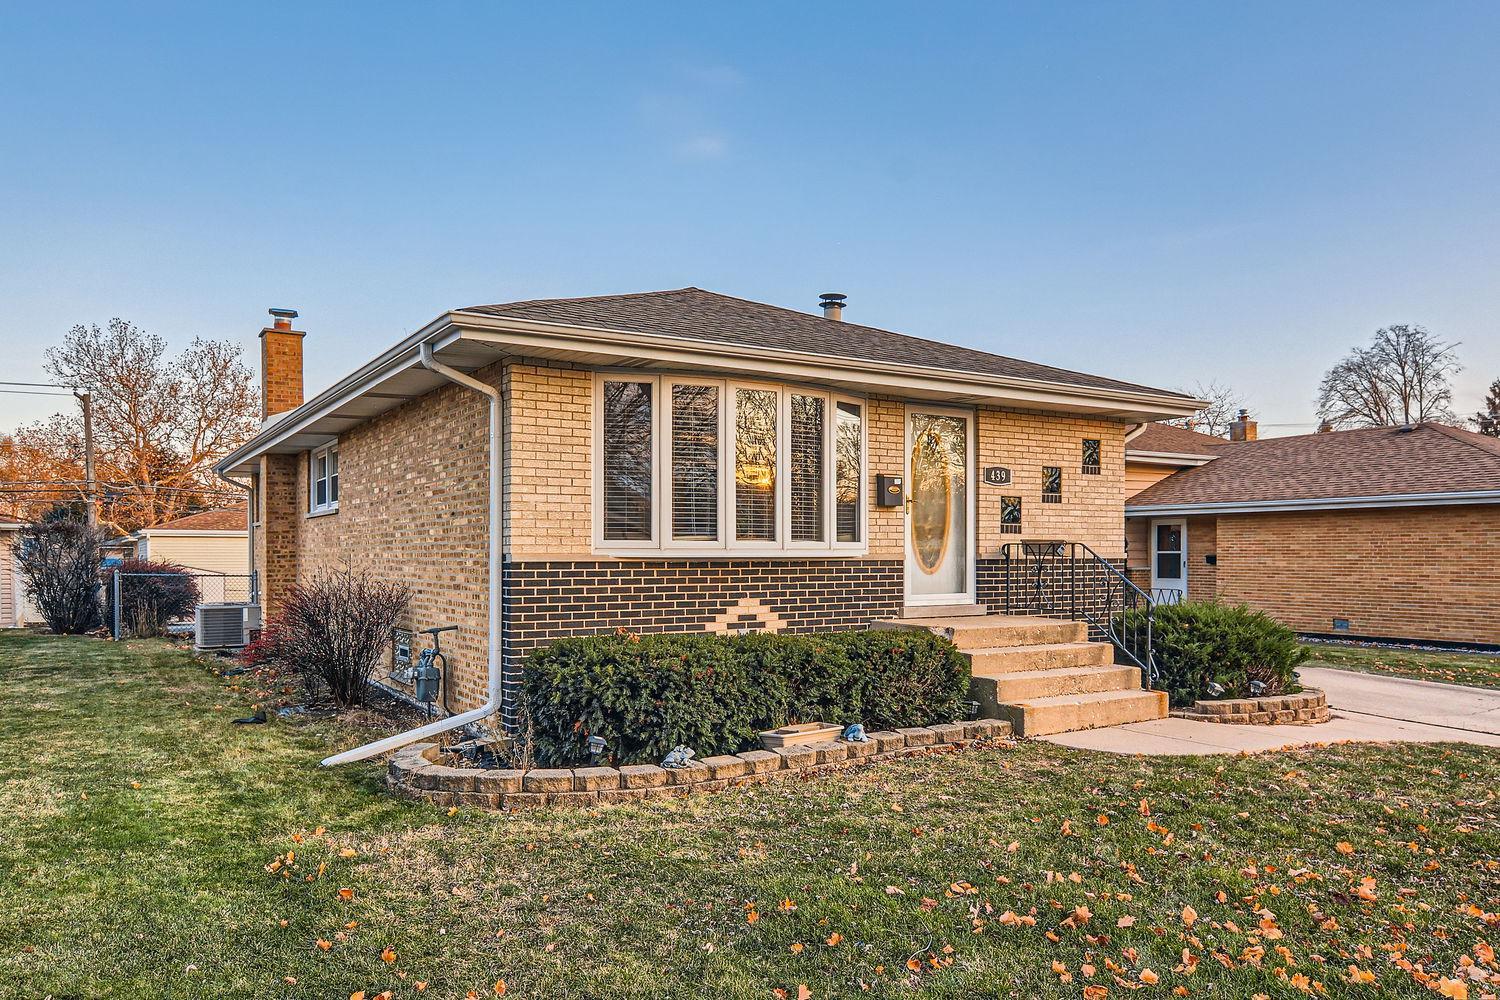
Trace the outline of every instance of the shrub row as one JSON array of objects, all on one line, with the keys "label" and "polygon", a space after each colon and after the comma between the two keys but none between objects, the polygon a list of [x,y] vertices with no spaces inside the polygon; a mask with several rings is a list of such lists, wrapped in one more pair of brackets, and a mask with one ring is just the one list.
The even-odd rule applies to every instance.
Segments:
[{"label": "shrub row", "polygon": [[[1185,706],[1212,696],[1207,690],[1210,683],[1218,683],[1225,691],[1219,698],[1251,697],[1250,681],[1259,681],[1266,686],[1260,693],[1267,696],[1299,692],[1294,671],[1309,655],[1292,630],[1265,614],[1242,605],[1230,605],[1213,601],[1189,601],[1156,606],[1153,613],[1153,649],[1161,688],[1167,690],[1172,706]],[[1144,625],[1140,621],[1127,621],[1125,631]],[[1126,618],[1138,617],[1144,612],[1128,612]]]},{"label": "shrub row", "polygon": [[730,636],[706,634],[616,635],[560,640],[531,654],[522,675],[532,752],[539,764],[556,766],[589,761],[588,737],[603,737],[610,763],[656,763],[677,744],[691,747],[701,756],[738,752],[757,746],[759,732],[794,722],[820,721],[844,725],[858,722],[873,730],[953,721],[961,716],[969,685],[969,663],[947,640],[917,631],[856,631],[805,635],[758,633]]}]

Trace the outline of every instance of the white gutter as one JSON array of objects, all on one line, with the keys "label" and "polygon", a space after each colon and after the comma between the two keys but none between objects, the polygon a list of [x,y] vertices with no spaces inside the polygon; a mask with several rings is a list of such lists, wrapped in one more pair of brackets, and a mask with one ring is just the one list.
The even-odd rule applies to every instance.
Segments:
[{"label": "white gutter", "polygon": [[1127,447],[1125,454],[1126,461],[1147,464],[1186,466],[1200,466],[1217,459],[1218,455],[1211,455],[1187,453],[1157,452],[1138,451]]},{"label": "white gutter", "polygon": [[477,708],[328,757],[320,765],[327,767],[364,760],[426,738],[485,719],[499,711],[503,697],[502,588],[502,512],[503,493],[502,442],[502,410],[500,390],[435,360],[428,342],[419,345],[421,365],[453,382],[484,394],[489,398],[490,436],[489,457],[489,555],[488,684],[486,701]]},{"label": "white gutter", "polygon": [[1268,513],[1282,511],[1305,511],[1487,504],[1500,504],[1500,489],[1462,492],[1401,494],[1323,498],[1299,498],[1258,501],[1131,505],[1125,507],[1126,517],[1153,517],[1194,514]]},{"label": "white gutter", "polygon": [[228,469],[258,456],[363,392],[371,384],[407,366],[420,345],[440,340],[439,348],[459,339],[511,348],[511,353],[522,353],[528,347],[581,352],[630,354],[693,367],[712,357],[721,365],[737,363],[748,370],[779,362],[794,362],[820,379],[832,371],[881,381],[891,391],[913,388],[964,395],[982,394],[1017,405],[1042,405],[1064,408],[1091,401],[1098,409],[1144,409],[1170,416],[1188,416],[1204,402],[1161,390],[1110,389],[1042,379],[992,375],[798,351],[753,348],[742,345],[610,329],[508,318],[457,310],[442,315],[296,409],[263,425],[259,433],[220,461],[217,468]]}]

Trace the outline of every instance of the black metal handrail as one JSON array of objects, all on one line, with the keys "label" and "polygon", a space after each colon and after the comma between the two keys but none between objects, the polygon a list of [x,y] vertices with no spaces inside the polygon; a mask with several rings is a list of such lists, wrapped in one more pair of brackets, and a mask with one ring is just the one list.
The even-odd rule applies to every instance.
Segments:
[{"label": "black metal handrail", "polygon": [[1144,686],[1154,688],[1158,678],[1152,643],[1153,598],[1132,581],[1119,568],[1080,541],[1010,542],[1000,547],[1004,568],[1004,609],[1006,614],[1024,614],[1084,621],[1089,627],[1091,638],[1107,639],[1127,660],[1141,669]]}]

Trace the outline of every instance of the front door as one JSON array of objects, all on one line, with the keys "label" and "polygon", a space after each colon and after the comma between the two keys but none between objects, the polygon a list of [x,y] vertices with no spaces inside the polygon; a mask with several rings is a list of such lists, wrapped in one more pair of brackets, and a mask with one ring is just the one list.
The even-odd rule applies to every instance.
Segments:
[{"label": "front door", "polygon": [[1187,589],[1187,549],[1185,520],[1152,520],[1152,599],[1165,603],[1176,603],[1185,597]]},{"label": "front door", "polygon": [[906,602],[910,605],[973,604],[974,598],[973,419],[969,412],[944,408],[912,406],[907,409],[906,450]]}]

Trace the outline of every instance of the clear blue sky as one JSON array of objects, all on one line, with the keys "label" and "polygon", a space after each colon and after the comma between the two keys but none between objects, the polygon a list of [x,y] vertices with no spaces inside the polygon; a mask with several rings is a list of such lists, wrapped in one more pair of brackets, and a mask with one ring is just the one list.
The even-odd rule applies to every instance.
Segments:
[{"label": "clear blue sky", "polygon": [[[1467,414],[1500,370],[1500,5],[1492,4],[762,4],[502,4],[85,6],[9,4],[0,15],[0,349],[8,379],[39,376],[42,349],[73,324],[123,316],[180,344],[197,335],[239,338],[251,353],[268,305],[301,309],[312,393],[449,307],[530,297],[608,293],[692,285],[810,310],[825,289],[849,294],[848,319],[1171,388],[1214,377],[1238,387],[1265,424],[1310,424],[1320,372],[1381,324],[1415,321],[1464,346],[1458,405]],[[48,400],[0,395],[0,430],[47,411]]]}]

